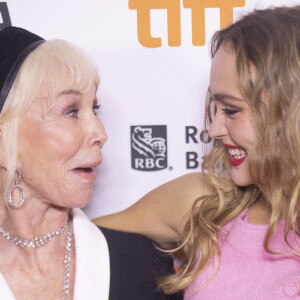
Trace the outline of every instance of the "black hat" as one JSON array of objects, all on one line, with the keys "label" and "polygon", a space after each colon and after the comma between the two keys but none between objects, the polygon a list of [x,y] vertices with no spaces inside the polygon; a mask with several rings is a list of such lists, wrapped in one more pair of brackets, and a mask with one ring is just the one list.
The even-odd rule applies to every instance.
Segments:
[{"label": "black hat", "polygon": [[32,33],[24,29],[16,27],[6,27],[0,31],[0,113],[2,109],[8,94],[22,64],[28,55],[42,43],[45,41],[44,39],[39,36]]}]

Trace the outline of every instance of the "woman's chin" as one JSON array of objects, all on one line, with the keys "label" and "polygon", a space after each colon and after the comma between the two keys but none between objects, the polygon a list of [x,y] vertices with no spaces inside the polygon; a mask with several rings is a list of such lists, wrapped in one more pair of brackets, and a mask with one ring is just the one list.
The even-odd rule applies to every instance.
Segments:
[{"label": "woman's chin", "polygon": [[83,208],[87,206],[90,203],[92,195],[92,190],[91,192],[84,194],[79,194],[67,203],[65,203],[66,207],[71,208]]},{"label": "woman's chin", "polygon": [[234,183],[238,186],[247,186],[253,184],[253,180],[252,179],[249,175],[250,174],[235,174],[235,172],[231,172],[231,176]]}]

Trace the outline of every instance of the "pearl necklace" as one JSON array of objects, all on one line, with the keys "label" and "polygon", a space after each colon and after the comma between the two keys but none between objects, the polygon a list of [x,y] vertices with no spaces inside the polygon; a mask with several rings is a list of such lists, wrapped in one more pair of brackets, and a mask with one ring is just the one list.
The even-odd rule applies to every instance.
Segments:
[{"label": "pearl necklace", "polygon": [[53,237],[61,235],[68,227],[68,230],[66,240],[65,252],[64,261],[64,275],[62,293],[62,300],[67,300],[70,293],[70,280],[71,274],[70,270],[71,264],[72,239],[72,233],[69,229],[67,222],[65,225],[56,231],[37,237],[32,238],[34,239],[26,239],[15,236],[7,232],[0,226],[0,233],[3,237],[12,242],[17,246],[31,248],[41,247],[45,245],[50,241],[51,241]]}]

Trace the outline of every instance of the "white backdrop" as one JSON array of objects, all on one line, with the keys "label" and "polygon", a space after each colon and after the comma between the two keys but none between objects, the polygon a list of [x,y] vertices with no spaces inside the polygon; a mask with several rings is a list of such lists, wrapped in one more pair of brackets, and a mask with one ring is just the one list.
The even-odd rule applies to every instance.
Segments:
[{"label": "white backdrop", "polygon": [[[101,78],[101,84],[98,94],[102,108],[100,116],[106,128],[109,138],[103,149],[103,162],[97,171],[98,178],[95,184],[93,199],[85,211],[92,218],[124,209],[132,204],[148,191],[163,183],[188,172],[199,171],[200,167],[190,168],[196,164],[191,161],[188,167],[186,158],[187,152],[194,152],[200,157],[196,160],[199,164],[203,144],[200,140],[205,95],[208,86],[210,62],[209,51],[209,42],[213,32],[220,28],[220,11],[224,22],[229,19],[232,12],[235,19],[255,8],[263,8],[273,5],[289,5],[300,4],[300,0],[142,0],[50,0],[9,0],[0,2],[1,6],[0,25],[8,19],[3,7],[7,6],[12,25],[25,28],[47,39],[60,38],[74,43],[85,49],[94,59],[98,67]],[[167,161],[160,170],[150,171],[134,170],[131,165],[131,152],[136,154],[131,139],[130,126],[147,126],[147,130],[155,125],[167,125],[167,139],[153,135],[144,140],[146,147],[150,146],[149,142],[156,140],[158,145],[168,145],[161,155],[167,155]],[[194,126],[197,134],[186,143],[186,126]],[[215,6],[205,9],[205,18],[196,17],[196,5],[204,6],[198,12],[204,11],[204,7]],[[149,48],[152,42],[149,30],[152,37],[161,38],[161,46]],[[206,36],[204,45],[192,45],[200,41],[198,34],[203,38],[204,30]],[[142,22],[137,26],[137,14],[142,16]],[[151,161],[157,161],[159,154],[156,147],[155,156]],[[145,158],[139,153],[141,161],[145,164]],[[147,18],[147,11],[150,15],[150,24]],[[139,29],[141,44],[138,38]],[[147,31],[147,23],[151,28]],[[194,9],[187,8],[190,4]],[[192,27],[192,12],[194,15]]]}]

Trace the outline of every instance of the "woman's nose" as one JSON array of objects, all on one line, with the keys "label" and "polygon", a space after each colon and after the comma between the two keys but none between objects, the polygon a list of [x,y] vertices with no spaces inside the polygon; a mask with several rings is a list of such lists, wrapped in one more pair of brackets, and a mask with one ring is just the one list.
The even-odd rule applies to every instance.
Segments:
[{"label": "woman's nose", "polygon": [[88,141],[89,146],[90,145],[97,145],[101,147],[101,149],[107,140],[107,134],[105,130],[104,126],[101,120],[96,116],[94,116],[92,121],[91,119],[89,127],[90,129]]},{"label": "woman's nose", "polygon": [[108,137],[106,132],[105,129],[105,128],[101,120],[99,119],[98,118],[100,125],[99,123],[100,129],[99,136],[99,140],[101,144],[101,148],[106,142]]},{"label": "woman's nose", "polygon": [[214,117],[212,122],[209,127],[208,133],[209,135],[212,139],[216,139],[224,137],[226,134],[227,136],[227,129],[225,123],[225,116],[219,112],[217,111]]}]

